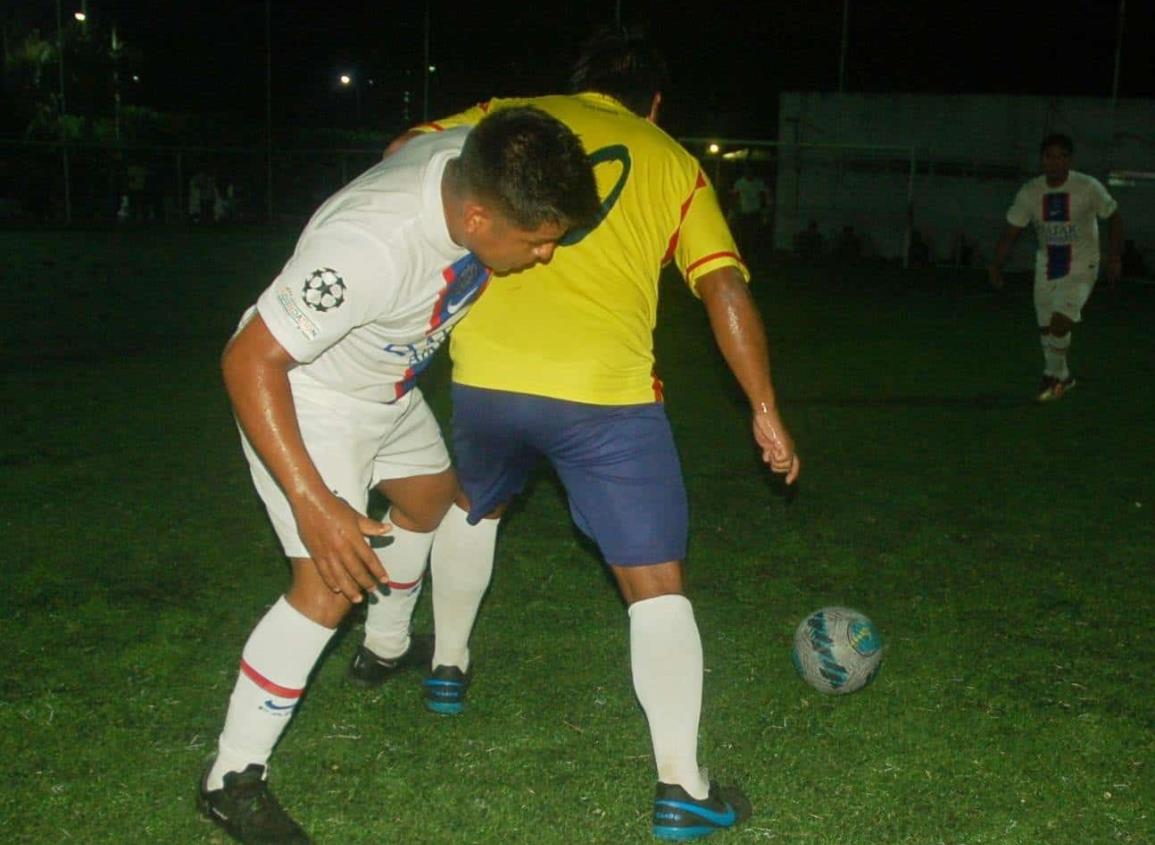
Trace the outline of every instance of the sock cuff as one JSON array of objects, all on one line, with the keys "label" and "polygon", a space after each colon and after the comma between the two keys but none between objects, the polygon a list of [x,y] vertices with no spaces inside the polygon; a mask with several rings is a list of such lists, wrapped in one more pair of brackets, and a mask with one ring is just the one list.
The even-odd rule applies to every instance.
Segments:
[{"label": "sock cuff", "polygon": [[693,618],[692,604],[686,596],[681,594],[666,594],[634,602],[628,607],[628,614],[632,620],[637,616],[647,616],[656,614],[669,615],[686,612]]},{"label": "sock cuff", "polygon": [[246,643],[242,653],[242,671],[259,685],[260,681],[253,677],[253,673],[267,683],[290,691],[303,688],[316,661],[336,631],[316,623],[298,611],[282,596],[270,609],[254,629]]},{"label": "sock cuff", "polygon": [[450,537],[455,538],[463,536],[466,531],[472,540],[495,537],[501,518],[483,518],[475,524],[470,524],[468,520],[468,512],[454,504],[449,509],[435,533],[441,538]]}]

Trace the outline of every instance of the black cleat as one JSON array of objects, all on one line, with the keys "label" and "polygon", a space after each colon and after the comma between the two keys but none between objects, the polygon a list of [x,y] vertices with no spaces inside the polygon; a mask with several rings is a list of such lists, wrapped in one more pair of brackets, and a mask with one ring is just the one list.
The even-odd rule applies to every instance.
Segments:
[{"label": "black cleat", "polygon": [[671,841],[683,841],[701,838],[721,830],[732,828],[749,818],[752,812],[751,803],[737,786],[721,786],[711,781],[708,796],[705,800],[694,799],[680,785],[658,782],[653,812],[653,834],[659,839]]},{"label": "black cleat", "polygon": [[310,845],[311,841],[306,833],[280,806],[264,779],[265,768],[258,764],[251,764],[243,772],[231,772],[224,774],[224,788],[209,791],[206,786],[208,771],[203,776],[198,789],[198,806],[202,813],[224,830],[237,841],[249,845]]},{"label": "black cleat", "polygon": [[423,683],[426,708],[432,712],[454,715],[463,713],[465,696],[471,680],[470,675],[461,671],[458,667],[440,665],[435,668],[432,673]]},{"label": "black cleat", "polygon": [[433,634],[412,635],[408,650],[398,657],[388,659],[381,657],[363,645],[359,646],[353,656],[347,672],[347,679],[353,683],[366,687],[377,687],[397,673],[416,668],[428,668],[431,663],[434,645]]}]

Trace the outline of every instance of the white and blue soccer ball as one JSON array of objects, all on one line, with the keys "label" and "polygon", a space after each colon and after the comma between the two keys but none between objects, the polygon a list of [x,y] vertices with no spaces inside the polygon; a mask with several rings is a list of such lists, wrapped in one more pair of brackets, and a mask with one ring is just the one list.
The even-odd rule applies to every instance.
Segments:
[{"label": "white and blue soccer ball", "polygon": [[883,646],[880,634],[870,619],[860,612],[850,608],[833,606],[819,609],[802,620],[795,632],[792,656],[793,663],[800,677],[818,691],[829,694],[847,694],[859,690],[873,680],[881,665]]}]

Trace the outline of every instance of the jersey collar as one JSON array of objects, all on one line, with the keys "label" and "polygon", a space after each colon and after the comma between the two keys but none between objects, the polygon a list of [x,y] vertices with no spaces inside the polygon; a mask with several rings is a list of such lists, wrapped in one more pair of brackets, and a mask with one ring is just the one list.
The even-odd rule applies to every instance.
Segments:
[{"label": "jersey collar", "polygon": [[615,111],[625,114],[634,115],[632,111],[618,100],[612,96],[598,92],[589,91],[576,94],[578,98],[592,102],[596,104],[600,107]]}]

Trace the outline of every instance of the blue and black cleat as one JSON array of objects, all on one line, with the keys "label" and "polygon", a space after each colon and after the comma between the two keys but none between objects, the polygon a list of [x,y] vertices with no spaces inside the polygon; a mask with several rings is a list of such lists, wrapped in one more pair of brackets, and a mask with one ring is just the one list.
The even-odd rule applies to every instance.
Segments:
[{"label": "blue and black cleat", "polygon": [[734,786],[720,786],[714,782],[710,783],[709,793],[706,799],[697,799],[688,794],[680,785],[658,782],[653,813],[653,833],[659,839],[671,841],[685,841],[705,837],[719,831],[732,828],[749,818],[752,812],[752,805],[742,791]]},{"label": "blue and black cleat", "polygon": [[470,681],[469,675],[461,671],[458,667],[438,665],[423,683],[426,709],[436,713],[454,715],[462,713],[464,709],[464,702]]}]

